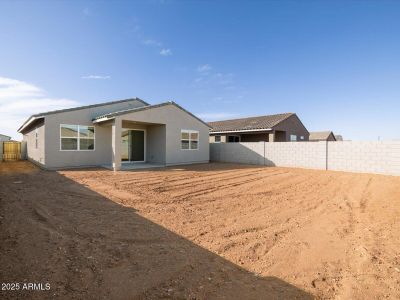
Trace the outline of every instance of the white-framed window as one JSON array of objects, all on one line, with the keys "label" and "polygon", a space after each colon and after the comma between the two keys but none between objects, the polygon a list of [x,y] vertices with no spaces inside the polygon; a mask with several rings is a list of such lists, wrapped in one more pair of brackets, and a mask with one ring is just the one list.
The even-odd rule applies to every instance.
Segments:
[{"label": "white-framed window", "polygon": [[95,151],[95,130],[94,126],[76,125],[60,124],[60,151]]},{"label": "white-framed window", "polygon": [[215,135],[214,138],[214,142],[216,143],[220,143],[221,141],[221,136],[219,135]]},{"label": "white-framed window", "polygon": [[304,140],[305,137],[304,136],[300,136],[300,140]]},{"label": "white-framed window", "polygon": [[181,150],[198,150],[199,145],[199,131],[191,130],[181,130]]},{"label": "white-framed window", "polygon": [[229,135],[228,138],[228,143],[236,143],[240,142],[240,136],[236,135]]},{"label": "white-framed window", "polygon": [[38,149],[38,128],[36,128],[35,131],[35,149]]},{"label": "white-framed window", "polygon": [[290,141],[295,142],[293,141],[297,141],[297,135],[290,135]]}]

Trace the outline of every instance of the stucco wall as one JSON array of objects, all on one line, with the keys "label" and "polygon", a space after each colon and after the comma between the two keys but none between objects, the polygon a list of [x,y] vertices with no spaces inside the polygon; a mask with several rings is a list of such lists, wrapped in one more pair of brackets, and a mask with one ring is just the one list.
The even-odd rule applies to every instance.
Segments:
[{"label": "stucco wall", "polygon": [[213,144],[210,145],[210,161],[216,161],[255,164],[273,166],[295,167],[354,172],[383,174],[390,175],[400,175],[400,141],[371,141],[369,142],[319,142],[297,143],[267,143],[261,142],[257,143]]},{"label": "stucco wall", "polygon": [[[166,139],[165,142],[165,163],[168,165],[207,162],[209,161],[209,127],[191,116],[177,107],[171,104],[158,107],[146,110],[139,111],[119,116],[117,117],[126,120],[130,120],[138,122],[144,122],[158,124],[165,124]],[[199,131],[199,145],[198,150],[181,150],[181,129],[194,130]]]},{"label": "stucco wall", "polygon": [[82,125],[93,126],[92,119],[100,115],[114,111],[138,107],[142,107],[144,103],[134,100],[131,101],[77,110],[52,114],[45,117],[46,128],[45,137],[46,160],[45,167],[50,169],[59,168],[85,166],[110,165],[112,156],[111,139],[111,127],[108,125],[103,126],[95,125],[95,151],[60,151],[60,124]]},{"label": "stucco wall", "polygon": [[151,126],[147,126],[147,137],[146,158],[147,162],[152,163],[165,164],[166,158],[166,125],[153,125]]},{"label": "stucco wall", "polygon": [[307,129],[304,126],[301,121],[297,116],[298,115],[291,115],[291,116],[273,128],[275,130],[281,131],[285,131],[286,133],[286,141],[290,141],[290,135],[296,135],[298,141],[303,141],[299,138],[304,135],[304,141],[308,141],[309,139],[309,133]]},{"label": "stucco wall", "polygon": [[[119,116],[123,120],[147,123],[142,126],[146,129],[147,136],[146,149],[146,158],[147,162],[164,163],[168,165],[205,162],[209,162],[209,127],[172,104]],[[24,138],[27,142],[28,148],[28,156],[32,159],[41,163],[48,169],[88,166],[111,165],[112,161],[112,132],[111,123],[101,125],[95,124],[95,151],[60,151],[60,124],[93,126],[93,119],[108,112],[143,106],[142,102],[134,101],[96,107],[45,115],[45,124],[40,135],[42,145],[40,154],[34,149],[32,139],[33,131],[26,133]],[[199,150],[181,150],[181,129],[199,130]],[[123,127],[129,128],[131,124],[124,122]]]},{"label": "stucco wall", "polygon": [[215,141],[215,136],[217,135],[221,136],[221,141],[219,142],[223,143],[227,142],[227,136],[222,134],[218,134],[214,135],[210,135],[209,137],[209,141],[210,143],[214,143]]},{"label": "stucco wall", "polygon": [[63,124],[79,125],[94,126],[90,118],[85,111],[81,111],[71,112],[67,113],[47,116],[46,121],[47,126],[46,133],[46,168],[57,168],[83,166],[90,166],[110,164],[111,158],[111,126],[95,126],[95,147],[94,151],[62,151],[60,148],[60,125]]},{"label": "stucco wall", "polygon": [[[27,159],[32,161],[40,165],[45,165],[46,162],[45,157],[45,131],[46,125],[44,121],[40,121],[33,126],[29,129],[31,131],[26,132],[23,136],[23,141],[26,142],[26,151]],[[36,149],[36,143],[35,138],[36,128],[38,133],[38,146]]]},{"label": "stucco wall", "polygon": [[256,142],[263,141],[268,142],[269,140],[269,133],[265,132],[266,133],[243,134],[241,134],[241,142]]}]

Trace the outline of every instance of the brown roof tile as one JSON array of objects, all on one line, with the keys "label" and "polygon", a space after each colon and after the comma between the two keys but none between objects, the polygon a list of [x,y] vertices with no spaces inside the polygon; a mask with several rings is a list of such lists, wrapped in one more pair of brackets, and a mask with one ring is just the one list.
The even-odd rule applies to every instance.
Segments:
[{"label": "brown roof tile", "polygon": [[281,114],[269,115],[264,116],[252,117],[245,118],[211,122],[207,123],[213,128],[209,132],[232,131],[252,130],[257,129],[269,129],[275,126],[294,114],[292,113],[285,113]]}]

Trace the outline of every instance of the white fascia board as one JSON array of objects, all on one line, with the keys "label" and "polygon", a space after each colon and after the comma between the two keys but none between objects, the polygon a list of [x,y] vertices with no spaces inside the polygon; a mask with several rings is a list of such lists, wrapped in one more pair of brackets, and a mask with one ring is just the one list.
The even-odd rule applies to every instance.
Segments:
[{"label": "white fascia board", "polygon": [[217,134],[230,133],[234,133],[251,132],[257,132],[272,131],[272,129],[270,128],[266,129],[254,129],[244,130],[228,131],[210,131],[210,134]]},{"label": "white fascia board", "polygon": [[18,128],[18,133],[22,133],[20,132],[22,131],[34,121],[37,119],[43,118],[43,116],[38,116],[40,117],[31,117],[19,130]]},{"label": "white fascia board", "polygon": [[107,121],[114,119],[116,118],[114,117],[109,117],[111,118],[107,117],[104,117],[99,119],[93,120],[93,123],[99,123]]}]

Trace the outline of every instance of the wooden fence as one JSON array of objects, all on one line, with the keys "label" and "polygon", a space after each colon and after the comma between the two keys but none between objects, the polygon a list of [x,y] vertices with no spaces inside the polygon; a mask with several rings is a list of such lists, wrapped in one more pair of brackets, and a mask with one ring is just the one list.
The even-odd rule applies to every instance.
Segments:
[{"label": "wooden fence", "polygon": [[13,141],[5,141],[1,143],[3,144],[1,148],[2,148],[2,160],[5,161],[15,161],[23,159],[23,155],[21,153],[21,142]]}]

